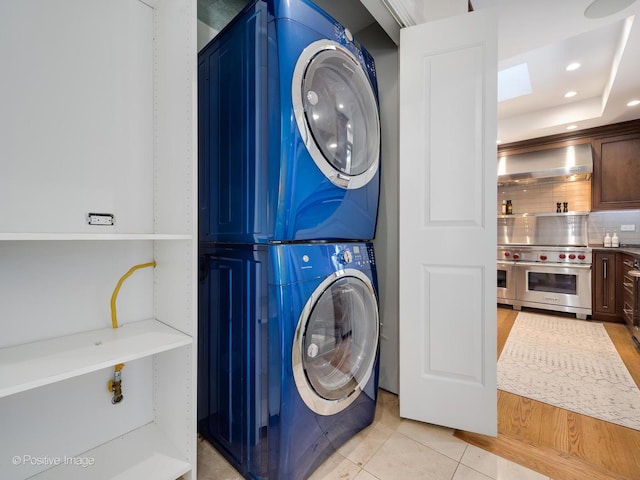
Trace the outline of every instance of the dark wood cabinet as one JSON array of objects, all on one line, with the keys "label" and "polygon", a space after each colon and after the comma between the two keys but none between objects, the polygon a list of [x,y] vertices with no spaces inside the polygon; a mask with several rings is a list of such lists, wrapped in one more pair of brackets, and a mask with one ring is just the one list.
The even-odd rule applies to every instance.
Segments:
[{"label": "dark wood cabinet", "polygon": [[634,297],[634,278],[629,275],[629,271],[634,269],[634,257],[627,254],[620,255],[621,278],[618,291],[621,291],[621,315],[628,327],[631,329],[634,323],[634,310],[635,306]]},{"label": "dark wood cabinet", "polygon": [[640,119],[581,130],[575,132],[536,138],[500,145],[498,149],[498,155],[525,153],[591,142],[593,151],[592,210],[609,210],[640,209]]},{"label": "dark wood cabinet", "polygon": [[593,299],[592,318],[605,321],[619,321],[619,315],[616,303],[616,293],[618,252],[602,252],[594,252],[593,257],[593,268],[592,289]]},{"label": "dark wood cabinet", "polygon": [[595,138],[591,141],[594,152],[594,167],[592,181],[592,210],[603,210],[640,209],[640,132],[622,135]]}]

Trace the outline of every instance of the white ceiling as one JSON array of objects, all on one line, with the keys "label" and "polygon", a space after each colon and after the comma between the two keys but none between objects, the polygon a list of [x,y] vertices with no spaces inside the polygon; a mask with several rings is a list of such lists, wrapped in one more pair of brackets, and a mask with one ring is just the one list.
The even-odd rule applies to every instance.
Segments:
[{"label": "white ceiling", "polygon": [[[498,136],[503,143],[566,132],[569,124],[581,129],[640,118],[640,106],[626,107],[629,101],[640,98],[640,0],[616,13],[600,19],[588,19],[583,14],[593,0],[471,0],[475,10],[493,7],[497,9],[499,21],[499,70],[527,62],[532,88],[531,94],[500,102],[498,108]],[[577,70],[568,73],[564,67],[573,62],[579,62],[582,66]],[[564,94],[571,90],[578,92],[573,98],[565,98]],[[604,0],[610,7],[621,0]],[[625,44],[625,28],[630,30]]]},{"label": "white ceiling", "polygon": [[[531,94],[499,102],[498,108],[498,138],[503,143],[567,132],[567,125],[577,125],[577,130],[640,118],[640,106],[626,107],[629,101],[640,98],[640,0],[627,5],[634,0],[601,0],[605,8],[617,5],[627,6],[618,12],[603,18],[591,19],[585,17],[584,12],[593,0],[470,0],[475,10],[495,8],[499,18],[499,70],[527,63],[532,89]],[[372,19],[360,2],[340,0],[315,0],[317,4],[355,31],[370,23]],[[581,62],[581,68],[568,73],[564,67],[573,62]],[[570,90],[578,92],[573,98],[565,98],[564,94]],[[426,0],[401,0],[406,3],[421,2]],[[625,44],[625,28],[629,31]]]}]

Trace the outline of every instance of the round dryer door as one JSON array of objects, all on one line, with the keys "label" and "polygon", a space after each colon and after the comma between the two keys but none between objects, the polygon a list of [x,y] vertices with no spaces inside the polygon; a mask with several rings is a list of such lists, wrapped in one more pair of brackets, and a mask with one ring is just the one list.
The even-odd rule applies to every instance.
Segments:
[{"label": "round dryer door", "polygon": [[297,61],[292,81],[292,99],[297,125],[307,148],[317,166],[330,181],[341,188],[350,189],[360,188],[368,183],[378,171],[380,147],[380,124],[376,96],[366,73],[354,55],[338,43],[328,40],[313,42],[306,48]]},{"label": "round dryer door", "polygon": [[378,306],[373,286],[367,276],[355,269],[348,269],[332,275],[323,281],[309,299],[300,317],[296,331],[292,354],[294,379],[299,392],[306,405],[317,414],[331,415],[343,410],[356,399],[369,380],[374,369],[378,345],[379,325]]}]

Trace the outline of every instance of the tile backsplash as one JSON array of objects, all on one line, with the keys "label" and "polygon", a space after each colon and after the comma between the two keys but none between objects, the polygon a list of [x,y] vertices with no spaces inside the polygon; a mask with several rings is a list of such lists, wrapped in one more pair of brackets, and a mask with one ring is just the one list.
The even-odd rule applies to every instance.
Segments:
[{"label": "tile backsplash", "polygon": [[[497,214],[501,215],[501,205],[503,200],[512,200],[513,214],[536,213],[552,213],[556,211],[556,203],[568,202],[568,210],[574,212],[591,212],[591,181],[580,180],[575,182],[559,181],[554,183],[499,186],[497,198]],[[611,235],[616,232],[620,240],[620,245],[640,245],[640,210],[592,211],[588,217],[588,239],[590,245],[602,245],[604,236],[607,232]],[[621,231],[622,225],[633,225],[636,231]]]},{"label": "tile backsplash", "polygon": [[[595,245],[603,243],[603,239],[607,231],[611,236],[615,230],[617,234],[621,245],[640,245],[640,210],[618,210],[614,211],[602,211],[592,212],[589,214],[588,229],[589,243]],[[621,225],[634,225],[636,231],[621,231]]]},{"label": "tile backsplash", "polygon": [[556,203],[568,202],[568,211],[591,211],[591,180],[582,180],[573,182],[563,181],[552,183],[524,185],[498,186],[498,197],[497,214],[501,214],[501,205],[503,200],[512,200],[513,214],[532,213],[551,213],[556,211]]}]

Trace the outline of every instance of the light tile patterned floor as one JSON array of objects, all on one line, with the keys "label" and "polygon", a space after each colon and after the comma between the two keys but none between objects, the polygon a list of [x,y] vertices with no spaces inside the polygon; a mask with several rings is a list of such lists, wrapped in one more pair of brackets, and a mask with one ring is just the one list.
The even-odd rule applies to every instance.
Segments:
[{"label": "light tile patterned floor", "polygon": [[[310,480],[395,480],[404,479],[437,480],[550,480],[548,477],[461,441],[453,436],[453,430],[428,424],[400,419],[398,396],[380,390],[374,423],[345,444],[311,475]],[[198,461],[198,480],[242,480],[240,474],[227,463],[205,440],[199,441]]]}]

